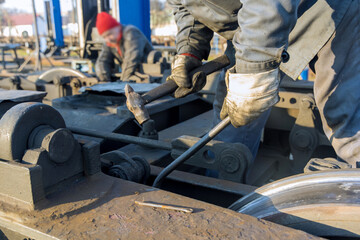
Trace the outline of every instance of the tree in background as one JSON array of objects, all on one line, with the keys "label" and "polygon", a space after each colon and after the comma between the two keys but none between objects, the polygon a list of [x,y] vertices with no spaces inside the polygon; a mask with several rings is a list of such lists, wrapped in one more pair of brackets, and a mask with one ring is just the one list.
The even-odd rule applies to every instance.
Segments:
[{"label": "tree in background", "polygon": [[0,26],[1,36],[3,36],[4,28],[5,27],[10,27],[10,34],[11,32],[11,28],[13,27],[13,23],[11,19],[11,15],[15,15],[21,13],[25,13],[24,11],[14,8],[4,8],[1,3],[5,3],[4,2],[0,2]]},{"label": "tree in background", "polygon": [[170,24],[173,19],[172,10],[165,1],[159,0],[150,0],[150,25],[152,29],[158,27]]}]

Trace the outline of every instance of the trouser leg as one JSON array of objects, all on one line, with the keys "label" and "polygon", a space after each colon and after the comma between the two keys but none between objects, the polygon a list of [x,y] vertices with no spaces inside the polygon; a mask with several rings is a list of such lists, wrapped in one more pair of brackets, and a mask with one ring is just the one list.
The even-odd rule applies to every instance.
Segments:
[{"label": "trouser leg", "polygon": [[360,6],[360,0],[355,0],[352,3],[342,21],[337,28],[334,34],[323,48],[319,51],[315,65],[316,77],[314,88],[314,93],[317,105],[321,114],[324,132],[329,139],[338,156],[354,167],[360,167],[360,83]]},{"label": "trouser leg", "polygon": [[[231,125],[225,128],[215,139],[226,142],[232,142],[230,143],[238,142],[243,144],[247,146],[250,150],[254,158],[257,153],[260,141],[262,131],[269,116],[271,110],[269,110],[264,113],[256,120],[247,125],[242,127],[236,128]],[[214,114],[213,121],[215,125],[221,121],[220,117],[220,113],[225,96],[226,98],[227,90],[225,80],[225,68],[220,74],[214,102],[213,104]],[[228,41],[228,46],[225,53],[230,59],[231,64],[228,68],[235,64],[235,51],[230,41]]]}]

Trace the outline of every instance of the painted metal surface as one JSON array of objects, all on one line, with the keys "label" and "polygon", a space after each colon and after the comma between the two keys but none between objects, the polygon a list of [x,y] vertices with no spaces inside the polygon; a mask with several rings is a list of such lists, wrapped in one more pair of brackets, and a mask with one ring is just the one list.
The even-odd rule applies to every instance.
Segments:
[{"label": "painted metal surface", "polygon": [[[63,47],[64,46],[63,33],[62,26],[61,9],[60,4],[60,0],[44,0],[47,1],[50,3],[50,13],[51,23],[53,31],[53,35],[55,46],[59,47]],[[50,17],[48,16],[44,15],[46,16],[44,17]]]},{"label": "painted metal surface", "polygon": [[150,41],[150,37],[151,33],[150,24],[150,1],[148,0],[131,0],[133,1],[125,0],[118,0],[119,4],[119,10],[120,22],[123,24],[130,24],[135,26],[139,28]]}]

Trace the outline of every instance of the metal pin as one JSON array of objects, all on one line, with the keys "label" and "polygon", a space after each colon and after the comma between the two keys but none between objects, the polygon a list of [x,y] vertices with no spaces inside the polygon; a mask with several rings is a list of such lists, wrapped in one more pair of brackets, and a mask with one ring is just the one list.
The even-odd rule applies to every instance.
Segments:
[{"label": "metal pin", "polygon": [[192,213],[193,211],[193,209],[184,207],[177,207],[168,205],[152,203],[147,202],[143,202],[135,201],[135,204],[142,206],[147,206],[156,208],[160,208],[172,210],[180,211],[188,213]]}]

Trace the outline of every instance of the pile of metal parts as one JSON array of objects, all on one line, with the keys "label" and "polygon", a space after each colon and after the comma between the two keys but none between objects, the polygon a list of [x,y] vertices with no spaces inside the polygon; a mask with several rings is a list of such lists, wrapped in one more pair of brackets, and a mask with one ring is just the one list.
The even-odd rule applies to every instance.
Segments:
[{"label": "pile of metal parts", "polygon": [[[239,143],[227,143],[211,140],[176,170],[170,173],[161,185],[162,190],[150,187],[163,168],[196,144],[200,138],[212,129],[212,103],[199,95],[193,94],[181,99],[166,96],[148,104],[149,120],[140,126],[125,105],[124,83],[90,84],[80,89],[80,94],[53,99],[52,106],[41,103],[47,93],[28,91],[0,91],[0,206],[0,238],[9,239],[52,239],[111,238],[115,236],[129,239],[162,238],[166,235],[176,239],[184,237],[230,238],[253,237],[308,239],[316,237],[286,227],[296,228],[321,237],[359,237],[360,195],[360,171],[355,169],[298,175],[311,157],[332,154],[330,144],[322,132],[317,110],[313,99],[311,82],[296,83],[284,81],[280,94],[281,100],[273,110],[267,124],[259,153],[252,165],[250,149]],[[140,94],[155,88],[158,84],[134,84],[130,86]],[[219,178],[207,177],[209,170],[217,171]],[[80,76],[76,76],[69,82],[82,81]],[[251,215],[271,221],[259,221]],[[166,209],[154,209],[145,207],[150,206]],[[181,212],[174,213],[172,208]],[[230,206],[230,210],[223,209]]]},{"label": "pile of metal parts", "polygon": [[[20,90],[43,91],[48,93],[45,99],[49,105],[52,99],[79,94],[79,90],[83,87],[88,87],[100,83],[97,77],[92,74],[84,73],[80,71],[64,67],[56,67],[58,68],[53,68],[43,71],[35,72],[28,74],[17,72],[16,73],[10,72],[0,73],[0,88],[11,90]],[[148,57],[148,62],[141,64],[141,70],[143,74],[136,72],[132,82],[145,83],[151,83],[164,81],[164,76],[167,76],[170,67],[165,58],[161,57],[161,53],[157,51],[152,51]],[[113,74],[114,81],[119,79],[120,74]]]},{"label": "pile of metal parts", "polygon": [[18,73],[6,73],[0,74],[0,88],[4,89],[13,90],[19,90],[42,91],[47,92],[45,99],[45,103],[51,103],[52,99],[58,98],[75,94],[79,94],[79,89],[84,86],[90,86],[95,84],[99,82],[97,78],[79,71],[75,70],[69,68],[59,67],[40,72],[34,72],[30,74]]}]

